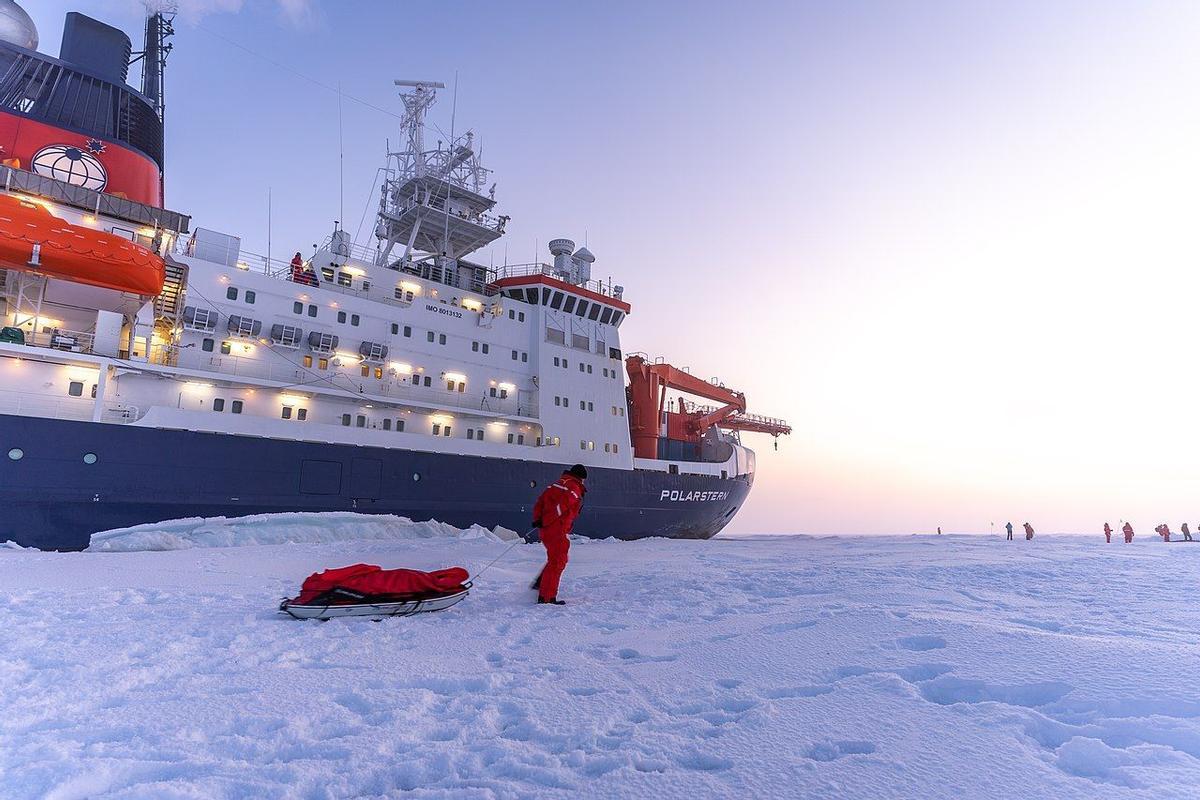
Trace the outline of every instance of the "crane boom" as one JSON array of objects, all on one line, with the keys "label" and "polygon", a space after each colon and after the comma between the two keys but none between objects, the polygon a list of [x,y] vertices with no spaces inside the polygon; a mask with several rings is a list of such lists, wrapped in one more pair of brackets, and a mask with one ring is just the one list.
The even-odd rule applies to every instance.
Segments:
[{"label": "crane boom", "polygon": [[[745,395],[718,383],[703,380],[666,363],[648,363],[642,355],[631,355],[625,361],[630,383],[630,429],[635,455],[640,458],[658,458],[659,439],[665,437],[696,442],[713,427],[733,430],[768,433],[774,436],[790,434],[792,428],[782,421],[748,414]],[[688,410],[682,397],[678,412],[667,409],[667,389],[720,403],[720,407]]]}]

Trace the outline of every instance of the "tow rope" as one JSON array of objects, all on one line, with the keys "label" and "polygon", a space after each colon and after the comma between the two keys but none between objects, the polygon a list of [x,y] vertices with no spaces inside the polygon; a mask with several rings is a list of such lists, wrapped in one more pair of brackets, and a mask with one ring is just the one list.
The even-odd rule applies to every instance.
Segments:
[{"label": "tow rope", "polygon": [[535,529],[531,528],[527,533],[513,541],[510,545],[495,558],[473,576],[472,581],[476,581],[489,569],[511,551],[517,544],[527,543],[527,538]]}]

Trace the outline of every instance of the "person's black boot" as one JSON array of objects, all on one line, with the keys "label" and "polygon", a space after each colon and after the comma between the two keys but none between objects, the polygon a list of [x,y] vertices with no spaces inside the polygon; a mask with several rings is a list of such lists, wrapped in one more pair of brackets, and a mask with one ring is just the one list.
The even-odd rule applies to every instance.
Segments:
[{"label": "person's black boot", "polygon": [[560,600],[555,597],[555,598],[546,599],[539,597],[537,602],[540,604],[550,604],[557,605],[561,606],[566,604],[565,601]]}]

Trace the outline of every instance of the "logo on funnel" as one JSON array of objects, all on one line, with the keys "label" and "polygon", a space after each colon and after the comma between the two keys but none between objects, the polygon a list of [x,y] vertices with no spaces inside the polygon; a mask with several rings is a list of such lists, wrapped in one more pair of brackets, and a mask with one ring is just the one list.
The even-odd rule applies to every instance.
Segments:
[{"label": "logo on funnel", "polygon": [[[82,148],[72,145],[58,144],[45,147],[35,153],[31,161],[32,170],[36,173],[74,185],[102,192],[107,184],[108,175],[104,166],[93,154]],[[98,150],[103,150],[102,144]]]}]

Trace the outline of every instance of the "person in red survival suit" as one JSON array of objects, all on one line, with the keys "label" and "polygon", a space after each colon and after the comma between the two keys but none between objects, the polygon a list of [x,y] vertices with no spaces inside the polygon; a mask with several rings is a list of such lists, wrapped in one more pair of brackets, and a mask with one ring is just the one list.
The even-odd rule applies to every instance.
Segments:
[{"label": "person in red survival suit", "polygon": [[1023,526],[1024,527],[1025,535],[1026,540],[1031,540],[1034,535],[1034,530],[1030,523],[1025,522]]},{"label": "person in red survival suit", "polygon": [[1112,531],[1111,526],[1106,522],[1103,529],[1104,535],[1107,543],[1111,543],[1111,539]]},{"label": "person in red survival suit", "polygon": [[297,251],[290,263],[291,281],[297,283],[317,287],[318,283],[315,272],[310,268],[306,266],[301,253]]},{"label": "person in red survival suit", "polygon": [[584,481],[587,477],[587,470],[582,464],[576,464],[562,474],[559,480],[545,489],[537,500],[533,510],[533,527],[540,529],[540,538],[547,551],[547,563],[533,584],[538,591],[538,604],[566,605],[557,596],[561,576],[568,562],[569,541],[568,536],[581,510],[586,489]]},{"label": "person in red survival suit", "polygon": [[1125,543],[1131,543],[1134,537],[1134,530],[1129,522],[1125,522],[1123,525],[1122,530],[1124,537]]},{"label": "person in red survival suit", "polygon": [[290,263],[291,277],[292,282],[299,283],[304,283],[304,275],[305,269],[303,257],[300,252],[297,251]]}]

